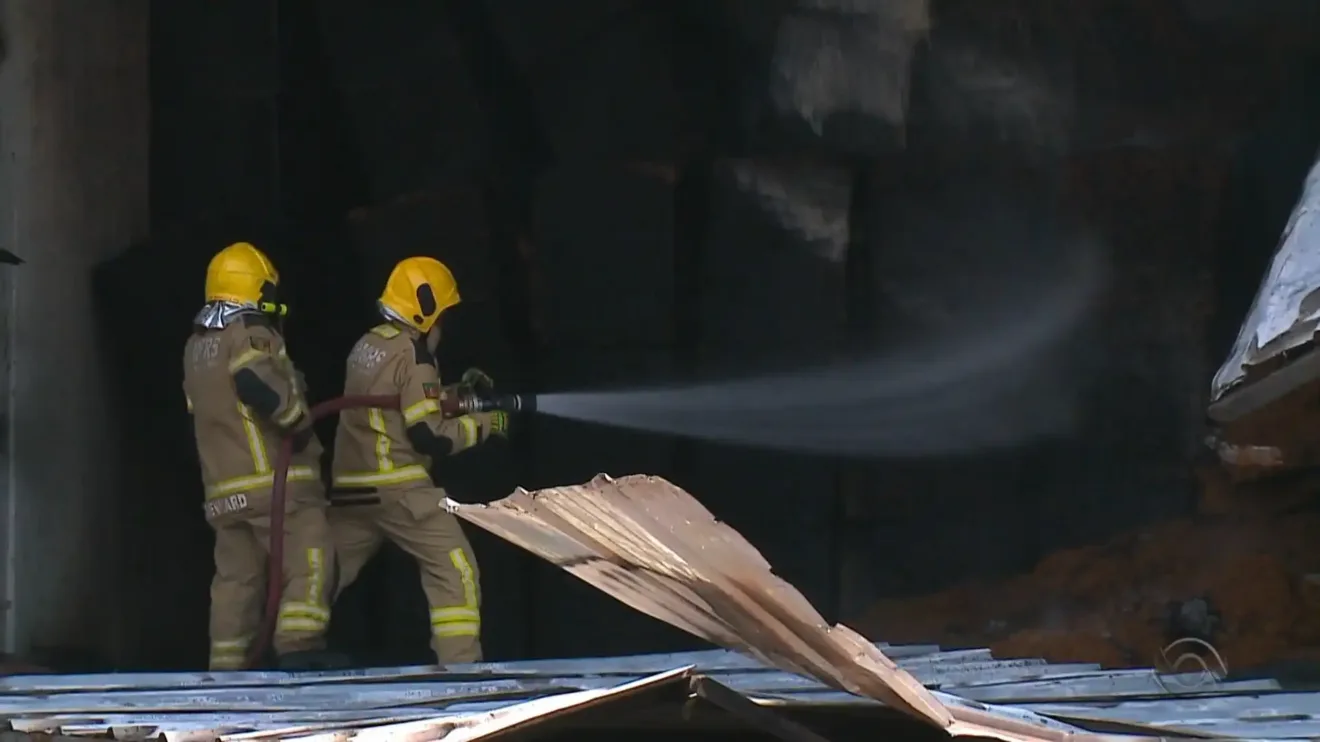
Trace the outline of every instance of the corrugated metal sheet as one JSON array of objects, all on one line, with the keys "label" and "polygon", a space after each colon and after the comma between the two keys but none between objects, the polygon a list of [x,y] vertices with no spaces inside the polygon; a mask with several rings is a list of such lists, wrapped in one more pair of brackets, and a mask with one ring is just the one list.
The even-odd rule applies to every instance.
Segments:
[{"label": "corrugated metal sheet", "polygon": [[[1191,718],[1168,700],[1233,695],[1250,709],[1270,709],[1271,701],[1253,702],[1281,689],[1274,681],[1228,683],[1202,675],[1159,676],[1152,671],[1101,672],[1092,667],[1051,666],[1034,662],[996,663],[990,675],[978,675],[974,663],[989,659],[981,650],[894,661],[845,626],[830,626],[793,587],[776,577],[759,553],[737,533],[717,520],[691,496],[663,479],[641,475],[615,480],[602,475],[584,485],[517,493],[487,506],[447,504],[457,515],[537,554],[632,607],[720,645],[742,651],[791,674],[773,683],[727,675],[723,683],[766,704],[801,705],[882,703],[958,735],[988,736],[1008,740],[1041,740],[1095,736],[1058,720],[1119,724],[1142,736],[1182,731],[1195,735],[1218,735],[1202,728],[1230,729],[1244,737],[1306,735],[1255,722],[1249,731],[1241,727],[1241,714]],[[1165,698],[1149,708],[1121,701],[1123,697]],[[1320,694],[1300,699],[1320,710]],[[1266,719],[1280,719],[1274,712],[1260,711]],[[960,659],[964,673],[953,670]]]},{"label": "corrugated metal sheet", "polygon": [[400,686],[366,689],[352,683],[285,687],[275,693],[247,688],[201,688],[169,690],[95,691],[79,688],[47,695],[36,691],[24,696],[7,696],[3,714],[14,731],[29,733],[110,736],[120,740],[163,738],[173,742],[224,739],[300,739],[322,741],[353,739],[466,740],[484,739],[519,727],[687,681],[693,669],[689,666],[626,681],[615,679],[578,690],[569,682],[553,684],[559,692],[546,693],[544,688],[473,694],[471,684],[460,684],[450,692],[439,683],[428,689]]},{"label": "corrugated metal sheet", "polygon": [[[633,477],[534,493],[520,492],[488,507],[450,505],[466,518],[511,538],[635,607],[725,642],[729,650],[629,657],[482,663],[447,668],[410,667],[311,673],[254,672],[15,676],[0,680],[0,713],[15,735],[38,734],[200,742],[212,740],[477,740],[555,719],[572,727],[577,712],[627,699],[682,719],[689,703],[702,701],[729,719],[793,742],[820,742],[826,738],[810,727],[804,709],[844,709],[877,736],[891,731],[895,710],[956,735],[989,736],[1006,740],[1132,740],[1179,736],[1239,739],[1296,739],[1320,736],[1320,693],[1287,692],[1271,680],[1229,682],[1193,674],[1162,676],[1150,670],[1101,670],[1092,664],[1049,664],[1037,659],[994,659],[988,650],[871,644],[844,627],[829,627],[791,587],[776,578],[753,548],[679,490],[661,479]],[[638,706],[619,707],[619,723],[628,723]]]},{"label": "corrugated metal sheet", "polygon": [[[399,724],[471,724],[475,715],[504,711],[500,718],[532,719],[526,715],[547,705],[525,706],[539,699],[558,699],[551,710],[555,715],[685,679],[705,678],[763,706],[791,708],[845,705],[882,709],[875,700],[840,692],[812,679],[774,670],[744,655],[718,650],[661,655],[463,665],[442,673],[430,666],[309,673],[255,672],[15,676],[0,681],[0,713],[15,731],[114,736],[121,739],[156,737],[189,740],[286,734],[335,730],[393,728]],[[1089,665],[1051,665],[1039,660],[993,660],[986,649],[940,651],[937,646],[876,646],[902,669],[931,687],[942,703],[961,703],[954,698],[1000,703],[1034,703],[1027,712],[1059,717],[1112,718],[1091,712],[1085,701],[1099,699],[1100,708],[1127,709],[1115,700],[1166,696],[1187,703],[1196,693],[1277,692],[1280,686],[1270,680],[1196,688],[1191,682],[1157,678],[1151,671],[1100,671]],[[1138,721],[1134,705],[1132,714],[1115,718]]]},{"label": "corrugated metal sheet", "polygon": [[[1320,307],[1312,296],[1320,287],[1320,175],[1320,160],[1308,174],[1302,194],[1286,226],[1279,246],[1229,357],[1212,380],[1211,401],[1218,401],[1244,382],[1251,367],[1270,361],[1311,342],[1320,318]],[[1252,407],[1259,407],[1315,376],[1313,371],[1309,376],[1281,384],[1272,393],[1252,402]]]},{"label": "corrugated metal sheet", "polygon": [[1004,740],[1056,740],[1084,734],[1079,730],[1031,714],[997,713],[987,707],[946,703],[926,689],[919,680],[854,631],[843,625],[830,626],[797,590],[778,577],[756,549],[684,491],[661,478],[636,475],[615,480],[601,474],[587,484],[529,492],[522,489],[491,505],[463,505],[450,501],[447,506],[459,516],[554,563],[633,608],[724,647],[739,650],[780,669],[816,679],[833,688],[870,698],[956,735],[984,736]]},{"label": "corrugated metal sheet", "polygon": [[[776,713],[835,706],[884,710],[878,701],[834,689],[816,680],[778,671],[741,654],[717,650],[661,655],[458,665],[443,673],[430,666],[294,674],[277,672],[124,674],[9,677],[0,682],[0,713],[15,731],[141,739],[156,737],[189,741],[372,730],[433,729],[438,725],[472,724],[484,714],[526,723],[598,705],[619,697],[705,679]],[[1103,671],[1087,665],[1051,665],[1039,660],[995,660],[983,649],[941,651],[937,646],[876,646],[902,669],[929,686],[940,703],[992,702],[997,714],[1047,717],[1082,725],[1097,721],[1153,726],[1170,735],[1182,724],[1191,729],[1230,729],[1255,738],[1284,738],[1306,733],[1311,722],[1261,722],[1277,709],[1288,711],[1309,701],[1320,710],[1320,695],[1284,694],[1274,681],[1208,684],[1194,676],[1159,677],[1149,670]],[[551,709],[526,703],[547,698],[558,699]],[[1210,698],[1234,702],[1207,705]]]}]

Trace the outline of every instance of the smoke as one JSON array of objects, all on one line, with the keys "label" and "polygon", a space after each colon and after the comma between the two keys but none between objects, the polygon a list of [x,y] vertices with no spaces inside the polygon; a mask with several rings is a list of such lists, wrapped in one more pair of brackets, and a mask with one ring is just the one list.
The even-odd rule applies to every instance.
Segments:
[{"label": "smoke", "polygon": [[812,0],[803,2],[780,20],[775,40],[771,96],[780,112],[794,112],[820,135],[828,117],[840,113],[857,113],[899,123],[905,118],[908,67],[915,41],[928,30],[930,22],[926,0]]},{"label": "smoke", "polygon": [[788,155],[734,163],[735,180],[779,226],[802,239],[813,252],[835,263],[843,263],[852,238],[849,218],[855,176],[878,156],[891,157],[904,147],[930,164],[983,171],[993,163],[1051,168],[1072,144],[1076,103],[1067,51],[1049,50],[1028,29],[987,35],[967,32],[965,19],[933,29],[928,0],[799,0],[777,20],[768,94],[780,119],[803,121],[812,133]]},{"label": "smoke", "polygon": [[[925,0],[804,0],[780,20],[775,38],[770,95],[781,115],[799,117],[844,160],[800,151],[795,158],[734,164],[735,179],[783,228],[799,237],[824,262],[843,264],[859,239],[875,242],[860,248],[873,256],[871,282],[882,298],[874,324],[889,328],[885,347],[793,372],[750,374],[740,379],[630,390],[541,395],[540,412],[584,421],[763,447],[852,456],[936,456],[1017,446],[1033,439],[1072,433],[1087,378],[1077,362],[1077,335],[1107,278],[1102,246],[1059,228],[1052,204],[1025,203],[989,177],[968,183],[983,150],[1020,161],[1049,161],[1068,147],[1073,98],[1055,80],[1006,54],[938,33],[914,80],[923,109],[913,143],[958,164],[943,174],[909,179],[904,193],[871,194],[876,202],[857,205],[852,183],[864,153],[835,136],[827,122],[839,114],[902,126],[908,122],[908,79],[915,43],[931,30]],[[762,265],[755,280],[793,286]],[[868,227],[855,234],[850,214],[861,214]]]},{"label": "smoke", "polygon": [[853,186],[853,173],[849,169],[804,159],[787,162],[760,162],[752,160],[737,161],[730,163],[735,182],[745,191],[755,196],[760,206],[772,216],[780,226],[802,239],[816,255],[834,263],[844,263],[851,238],[849,219]]}]

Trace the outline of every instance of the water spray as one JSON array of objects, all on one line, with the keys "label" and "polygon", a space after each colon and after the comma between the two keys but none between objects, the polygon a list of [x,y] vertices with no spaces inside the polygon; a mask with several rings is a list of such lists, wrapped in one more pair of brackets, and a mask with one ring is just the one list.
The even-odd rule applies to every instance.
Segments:
[{"label": "water spray", "polygon": [[1031,294],[1007,284],[999,298],[987,297],[974,321],[956,324],[952,330],[924,343],[897,346],[858,358],[788,373],[754,374],[733,380],[624,390],[542,394],[529,405],[520,399],[519,409],[586,422],[763,448],[855,457],[888,456],[912,457],[935,456],[1014,447],[1034,439],[1070,434],[1075,428],[1081,380],[1070,364],[1065,342],[1083,320],[1105,279],[1105,267],[1097,246],[1079,242],[1057,245],[1063,264]]},{"label": "water spray", "polygon": [[757,373],[726,381],[619,390],[530,394],[495,393],[490,386],[457,385],[442,392],[439,406],[447,417],[480,412],[537,413],[595,424],[773,449],[848,456],[936,456],[1017,446],[1033,439],[1068,433],[1075,424],[1078,381],[1058,360],[1059,346],[1083,318],[1104,281],[1105,268],[1097,246],[1081,242],[1057,247],[1067,257],[1033,296],[1025,296],[1010,286],[1002,299],[979,304],[978,321],[918,345],[903,345],[851,360],[785,373]]}]

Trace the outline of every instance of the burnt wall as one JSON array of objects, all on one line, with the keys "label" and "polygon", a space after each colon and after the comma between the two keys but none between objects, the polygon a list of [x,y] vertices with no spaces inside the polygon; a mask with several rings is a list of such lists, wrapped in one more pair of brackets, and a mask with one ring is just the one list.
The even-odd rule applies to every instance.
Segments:
[{"label": "burnt wall", "polygon": [[[665,8],[638,3],[584,5],[567,15],[524,2],[455,3],[375,19],[364,29],[357,6],[320,5],[320,27],[347,116],[364,143],[378,149],[364,157],[371,192],[354,219],[360,253],[374,286],[395,259],[420,250],[455,265],[466,298],[447,324],[444,359],[449,374],[477,362],[503,382],[537,390],[586,389],[668,379],[728,360],[791,347],[797,361],[807,359],[841,330],[843,271],[806,251],[742,194],[734,174],[740,154],[795,132],[776,123],[766,86],[773,34],[749,35],[731,26],[732,18],[691,3]],[[459,498],[501,495],[513,483],[536,487],[582,481],[600,472],[664,475],[698,493],[712,510],[752,537],[785,572],[824,606],[831,604],[832,464],[537,417],[516,434],[510,448],[447,466],[445,476]],[[693,641],[480,534],[475,534],[491,607],[487,612],[491,652],[500,656],[611,653],[686,647]],[[364,74],[355,51],[379,36],[395,48],[374,73]],[[791,509],[769,504],[797,500]],[[748,52],[734,61],[730,48]]]},{"label": "burnt wall", "polygon": [[[887,465],[849,480],[843,578],[848,616],[859,616],[867,595],[917,595],[1028,570],[1046,554],[1081,544],[1091,544],[1194,510],[1193,462],[1201,450],[1208,379],[1232,341],[1285,219],[1314,144],[1304,79],[1308,44],[1286,29],[1232,37],[1202,32],[1173,3],[1113,4],[1102,13],[1062,17],[1031,1],[996,7],[950,1],[941,4],[927,54],[915,71],[914,116],[924,126],[895,168],[902,173],[879,209],[897,209],[914,181],[954,184],[969,162],[1004,191],[1015,191],[1103,243],[1109,274],[1107,287],[1071,350],[1086,391],[1073,434],[1003,455]],[[985,126],[966,126],[968,102],[956,107],[946,91],[970,45],[985,69],[1019,68],[1039,83],[1030,115],[1014,105],[1013,85],[977,114]],[[961,80],[971,94],[957,99],[977,101],[975,75]],[[1261,54],[1261,43],[1275,44],[1278,55]],[[914,524],[923,524],[921,539],[909,538]]]},{"label": "burnt wall", "polygon": [[156,453],[125,456],[126,472],[120,486],[123,507],[147,538],[135,540],[127,549],[137,595],[170,594],[171,610],[145,612],[134,620],[138,628],[132,652],[122,662],[132,667],[195,667],[205,662],[207,613],[211,567],[211,534],[199,512],[200,495],[188,415],[177,403],[180,351],[189,331],[190,311],[196,312],[206,265],[216,244],[258,231],[252,238],[270,242],[278,211],[277,154],[277,42],[273,17],[256,2],[238,3],[223,11],[152,2],[151,7],[151,240],[133,246],[124,256],[101,267],[97,280],[102,306],[115,307],[115,316],[152,317],[140,330],[142,352],[122,357],[111,368],[125,407],[149,412],[125,420],[120,427],[129,451]]},{"label": "burnt wall", "polygon": [[[658,473],[685,487],[758,546],[781,573],[830,616],[849,615],[874,597],[927,592],[961,580],[1024,571],[1049,552],[1182,511],[1191,504],[1188,473],[1212,351],[1205,330],[1213,297],[1214,218],[1240,115],[1211,85],[1191,86],[1219,64],[1274,74],[1247,54],[1176,38],[1181,67],[1164,61],[1162,32],[1180,27],[1175,2],[1117,3],[1107,17],[1054,13],[1052,3],[1008,3],[1014,22],[976,2],[936,2],[934,32],[913,61],[910,122],[839,116],[816,128],[776,102],[781,21],[792,4],[583,2],[567,13],[524,0],[399,3],[369,10],[342,0],[239,1],[209,9],[153,2],[153,237],[102,272],[103,299],[129,314],[166,318],[143,326],[142,350],[113,369],[124,403],[150,412],[122,422],[128,448],[158,455],[126,458],[124,509],[154,537],[129,553],[140,586],[170,592],[172,610],[143,617],[134,664],[177,667],[202,663],[211,551],[183,409],[171,407],[178,357],[210,254],[231,239],[253,239],[271,251],[288,284],[290,344],[318,399],[336,395],[346,349],[373,318],[372,302],[393,262],[412,254],[433,254],[455,268],[464,302],[445,318],[442,374],[481,365],[501,384],[526,390],[588,389],[703,374],[711,369],[813,360],[845,344],[880,344],[924,325],[880,280],[899,265],[929,266],[978,249],[976,194],[997,193],[1022,224],[1049,224],[1055,239],[1082,230],[1105,244],[1111,279],[1093,320],[1075,334],[1066,375],[1083,411],[1070,435],[1013,451],[922,460],[858,462],[758,451],[543,418],[524,421],[511,440],[444,462],[440,475],[458,500],[490,500],[511,490],[583,481],[596,474]],[[610,600],[484,533],[471,533],[483,567],[487,651],[491,658],[632,652],[689,647],[693,640]],[[337,644],[376,662],[426,661],[427,634],[414,565],[387,548],[335,611]],[[822,197],[826,224],[805,224],[750,193],[748,172],[837,187],[843,197]],[[1026,95],[995,94],[995,72],[1025,70]],[[888,280],[920,295],[924,283]],[[1254,93],[1265,100],[1274,88],[1257,80]]]},{"label": "burnt wall", "polygon": [[143,0],[121,0],[84,7],[6,0],[0,3],[0,197],[0,228],[6,248],[27,261],[21,266],[7,265],[0,283],[0,505],[0,545],[5,572],[0,626],[6,651],[55,665],[71,661],[102,668],[128,653],[136,638],[132,610],[105,612],[106,604],[144,602],[123,551],[138,537],[133,519],[115,501],[112,482],[122,466],[116,420],[137,414],[135,407],[118,405],[102,365],[121,354],[121,346],[100,332],[105,309],[92,301],[93,267],[144,235],[148,227],[148,120],[147,3]]},{"label": "burnt wall", "polygon": [[[342,385],[342,354],[370,314],[370,302],[357,277],[361,269],[343,216],[349,204],[362,202],[355,192],[355,149],[344,145],[331,117],[321,123],[322,109],[335,110],[314,74],[321,69],[316,46],[297,36],[299,24],[280,25],[279,14],[296,10],[296,3],[239,2],[218,8],[162,3],[151,3],[151,237],[98,268],[97,289],[108,332],[118,332],[115,318],[142,317],[137,352],[118,356],[107,366],[124,409],[135,411],[118,421],[126,449],[119,504],[136,537],[123,548],[133,595],[168,596],[169,610],[145,609],[133,617],[133,641],[120,663],[132,667],[192,667],[205,665],[212,536],[200,514],[200,487],[187,412],[178,404],[179,354],[200,301],[205,266],[216,250],[235,240],[250,240],[266,249],[282,272],[284,299],[294,308],[287,324],[291,350],[304,368],[314,397],[328,398]],[[333,433],[333,420],[320,426],[324,440]]]}]

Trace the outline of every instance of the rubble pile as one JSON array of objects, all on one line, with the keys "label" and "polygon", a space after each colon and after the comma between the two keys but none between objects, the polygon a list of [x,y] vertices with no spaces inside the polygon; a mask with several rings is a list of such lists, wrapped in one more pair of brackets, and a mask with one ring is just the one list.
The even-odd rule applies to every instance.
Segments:
[{"label": "rubble pile", "polygon": [[1039,656],[1054,662],[1098,662],[1108,667],[1167,666],[1182,651],[1161,657],[1162,650],[1176,640],[1196,633],[1172,618],[1190,601],[1204,601],[1201,612],[1214,612],[1203,637],[1216,648],[1231,671],[1293,658],[1320,642],[1320,513],[1238,513],[1203,516],[1165,523],[1129,533],[1104,545],[1067,550],[1048,557],[1030,574],[995,584],[969,584],[924,597],[880,601],[856,626],[862,632],[894,643],[919,642],[990,647],[998,657]]}]

